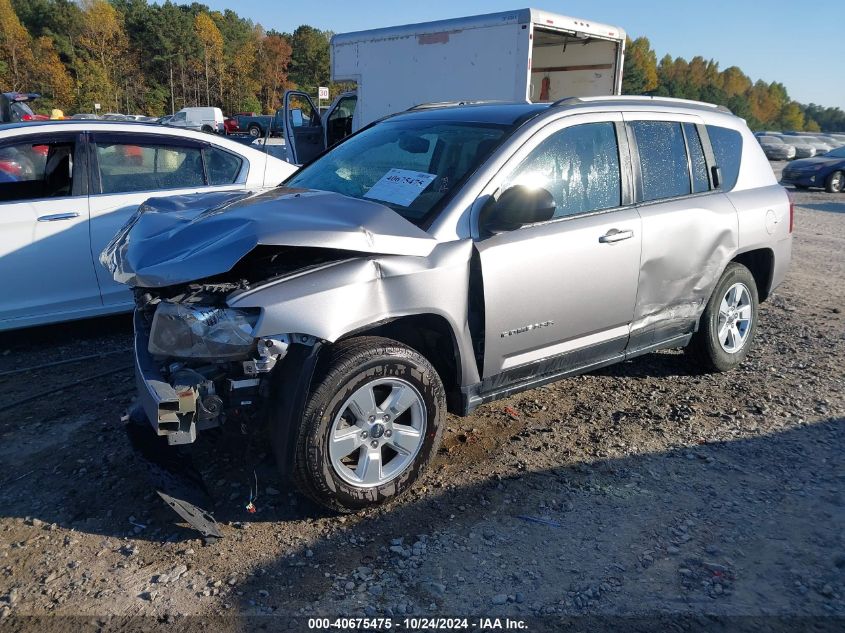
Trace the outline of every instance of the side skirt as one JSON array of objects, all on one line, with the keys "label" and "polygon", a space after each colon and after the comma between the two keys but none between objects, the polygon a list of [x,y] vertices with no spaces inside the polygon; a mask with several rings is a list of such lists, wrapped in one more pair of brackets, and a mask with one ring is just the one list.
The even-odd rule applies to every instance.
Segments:
[{"label": "side skirt", "polygon": [[[590,372],[626,360],[662,349],[684,347],[689,343],[693,333],[687,333],[626,352],[613,354],[597,360],[584,361],[584,350],[544,359],[531,364],[517,368],[522,379],[514,379],[509,376],[512,372],[505,372],[468,386],[461,388],[463,399],[463,408],[462,415],[466,416],[472,413],[478,406],[511,396],[517,393],[549,384],[563,378]],[[589,354],[593,360],[597,357],[593,354]],[[588,349],[591,353],[596,350]]]}]

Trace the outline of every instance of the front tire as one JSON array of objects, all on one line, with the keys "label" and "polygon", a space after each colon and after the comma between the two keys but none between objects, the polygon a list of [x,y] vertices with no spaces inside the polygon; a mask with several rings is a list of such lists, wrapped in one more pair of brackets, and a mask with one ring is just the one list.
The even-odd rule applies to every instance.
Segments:
[{"label": "front tire", "polygon": [[842,171],[835,171],[828,176],[825,182],[825,190],[829,193],[838,193],[842,191],[845,184],[845,177]]},{"label": "front tire", "polygon": [[426,358],[416,351],[398,342],[378,337],[360,337],[338,344],[332,352],[321,378],[312,390],[305,407],[297,440],[294,469],[294,481],[302,492],[318,503],[334,511],[350,512],[387,502],[411,487],[434,456],[441,440],[446,411],[445,392],[438,374]]},{"label": "front tire", "polygon": [[688,348],[705,371],[725,372],[735,368],[744,361],[752,344],[757,324],[759,300],[755,279],[749,270],[741,264],[732,262],[727,267],[715,288],[700,319],[699,330],[694,335]]}]

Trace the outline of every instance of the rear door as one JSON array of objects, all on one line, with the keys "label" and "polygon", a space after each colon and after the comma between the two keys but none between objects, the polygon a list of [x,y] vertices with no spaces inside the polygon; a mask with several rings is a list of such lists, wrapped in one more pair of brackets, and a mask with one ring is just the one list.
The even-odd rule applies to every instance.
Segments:
[{"label": "rear door", "polygon": [[326,138],[320,115],[310,98],[306,93],[298,91],[287,91],[284,96],[285,124],[284,128],[285,140],[288,151],[288,161],[297,165],[307,163],[326,149]]},{"label": "rear door", "polygon": [[66,318],[98,309],[101,304],[89,243],[86,168],[83,134],[69,132],[33,134],[13,137],[0,143],[0,275],[4,290],[0,296],[0,328],[21,326]]},{"label": "rear door", "polygon": [[248,164],[244,158],[210,144],[183,138],[160,135],[129,133],[94,133],[91,138],[90,151],[92,177],[90,185],[91,247],[104,305],[111,306],[132,303],[132,296],[127,287],[114,281],[109,273],[99,262],[99,255],[111,239],[147,198],[240,188],[244,186]]},{"label": "rear door", "polygon": [[716,187],[709,165],[715,167],[708,138],[701,120],[697,116],[659,113],[626,113],[625,117],[633,158],[636,192],[643,236],[639,286],[629,349],[634,352],[692,332],[716,282],[737,248],[738,220],[736,210],[722,190]]}]

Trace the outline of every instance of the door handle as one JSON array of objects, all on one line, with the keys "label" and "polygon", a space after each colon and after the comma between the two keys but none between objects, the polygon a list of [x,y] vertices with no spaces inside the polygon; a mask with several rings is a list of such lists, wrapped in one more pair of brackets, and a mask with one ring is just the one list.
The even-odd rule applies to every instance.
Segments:
[{"label": "door handle", "polygon": [[598,239],[600,243],[613,243],[625,240],[630,239],[634,236],[634,232],[631,230],[625,230],[621,231],[617,229],[612,229]]},{"label": "door handle", "polygon": [[79,217],[79,213],[73,212],[68,212],[66,213],[59,213],[42,216],[38,217],[38,222],[49,222],[65,220],[74,218]]}]

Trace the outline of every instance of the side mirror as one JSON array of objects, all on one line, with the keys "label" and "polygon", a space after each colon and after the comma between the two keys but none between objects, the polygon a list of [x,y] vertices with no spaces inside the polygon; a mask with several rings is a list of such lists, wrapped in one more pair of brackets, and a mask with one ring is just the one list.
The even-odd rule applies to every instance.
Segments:
[{"label": "side mirror", "polygon": [[514,230],[526,225],[550,220],[554,215],[556,208],[556,203],[550,192],[543,188],[530,187],[523,185],[515,185],[504,191],[497,200],[492,200],[482,209],[479,220],[479,227],[482,233],[490,234]]}]

